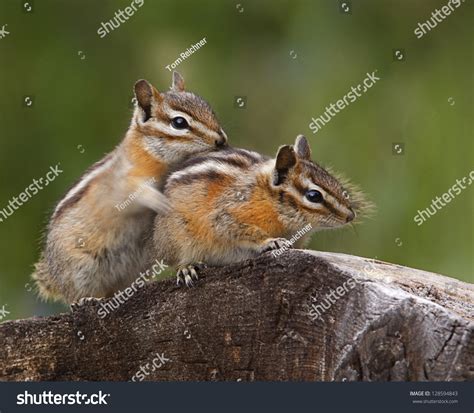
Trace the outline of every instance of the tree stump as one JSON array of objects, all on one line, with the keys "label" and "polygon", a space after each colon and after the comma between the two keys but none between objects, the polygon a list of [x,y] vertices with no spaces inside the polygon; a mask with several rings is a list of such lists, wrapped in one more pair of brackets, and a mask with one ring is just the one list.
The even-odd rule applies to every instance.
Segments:
[{"label": "tree stump", "polygon": [[461,381],[474,380],[474,342],[473,335],[474,286],[440,275],[373,260],[341,254],[291,249],[275,259],[271,253],[234,265],[204,270],[194,288],[177,287],[174,279],[148,283],[103,318],[105,309],[117,299],[92,300],[73,308],[71,313],[47,317],[4,322],[0,326],[0,381],[63,381],[74,380],[105,381],[181,381],[185,380],[204,381]]}]

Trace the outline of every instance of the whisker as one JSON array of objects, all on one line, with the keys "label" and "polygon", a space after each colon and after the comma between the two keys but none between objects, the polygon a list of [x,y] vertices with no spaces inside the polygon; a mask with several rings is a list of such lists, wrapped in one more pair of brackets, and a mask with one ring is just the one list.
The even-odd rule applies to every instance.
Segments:
[{"label": "whisker", "polygon": [[353,224],[355,223],[350,222],[352,223],[349,223],[350,226],[357,238],[358,236],[359,238],[359,233],[358,235],[357,227]]}]

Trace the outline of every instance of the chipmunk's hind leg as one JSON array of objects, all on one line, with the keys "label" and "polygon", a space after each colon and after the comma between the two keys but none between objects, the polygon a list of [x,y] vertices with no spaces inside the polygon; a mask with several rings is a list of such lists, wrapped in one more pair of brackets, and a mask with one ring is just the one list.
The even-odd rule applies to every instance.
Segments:
[{"label": "chipmunk's hind leg", "polygon": [[196,281],[198,280],[198,272],[204,268],[206,268],[206,264],[199,262],[200,263],[179,266],[176,274],[177,278],[177,285],[179,286],[184,282],[188,288],[194,286],[193,280]]}]

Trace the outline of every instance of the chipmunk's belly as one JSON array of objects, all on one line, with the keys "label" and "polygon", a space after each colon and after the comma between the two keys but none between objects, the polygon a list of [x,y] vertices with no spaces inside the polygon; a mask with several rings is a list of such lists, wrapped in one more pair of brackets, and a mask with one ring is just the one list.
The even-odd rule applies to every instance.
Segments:
[{"label": "chipmunk's belly", "polygon": [[[111,296],[114,292],[124,289],[140,276],[141,272],[146,270],[149,262],[147,242],[152,235],[154,213],[147,211],[141,217],[131,220],[112,220],[108,222],[107,228],[96,226],[94,234],[86,234],[83,230],[76,227],[76,231],[70,231],[70,238],[66,244],[57,243],[55,248],[48,253],[64,258],[53,260],[57,265],[52,270],[63,289],[81,298],[86,297],[104,297]],[[82,239],[81,243],[77,245],[77,239]]]},{"label": "chipmunk's belly", "polygon": [[148,249],[146,243],[152,235],[152,219],[134,223],[125,227],[118,235],[116,239],[96,260],[97,272],[95,276],[103,291],[103,295],[108,296],[119,290],[126,288],[135,280],[140,277],[141,272],[146,271],[146,267],[150,261]]}]

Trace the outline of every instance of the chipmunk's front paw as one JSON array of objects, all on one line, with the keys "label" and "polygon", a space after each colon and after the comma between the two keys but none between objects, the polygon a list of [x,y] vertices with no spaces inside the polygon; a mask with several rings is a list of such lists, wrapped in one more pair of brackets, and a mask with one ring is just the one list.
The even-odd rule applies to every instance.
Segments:
[{"label": "chipmunk's front paw", "polygon": [[283,238],[274,238],[266,241],[264,245],[261,247],[260,252],[262,253],[275,250],[284,249],[288,249],[292,247],[292,245],[287,239]]},{"label": "chipmunk's front paw", "polygon": [[77,301],[70,304],[71,309],[74,310],[87,304],[93,302],[102,300],[102,298],[90,297],[83,297]]},{"label": "chipmunk's front paw", "polygon": [[207,266],[201,262],[197,264],[184,266],[178,268],[177,273],[177,284],[178,286],[184,282],[187,287],[192,287],[194,284],[193,280],[196,281],[198,280],[198,271],[199,271]]}]

